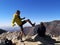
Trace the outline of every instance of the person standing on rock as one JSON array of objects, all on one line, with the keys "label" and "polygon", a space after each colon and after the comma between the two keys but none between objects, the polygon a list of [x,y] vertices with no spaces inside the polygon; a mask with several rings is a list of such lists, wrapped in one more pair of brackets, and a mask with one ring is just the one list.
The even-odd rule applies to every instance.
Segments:
[{"label": "person standing on rock", "polygon": [[23,18],[20,17],[20,13],[22,13],[18,10],[17,10],[13,17],[12,24],[12,26],[15,26],[15,21],[16,23],[21,29],[20,37],[21,35],[21,38],[24,34],[25,36],[23,29],[23,25],[28,22],[33,26],[35,26],[35,22],[34,24],[28,19],[23,21],[21,20],[25,19],[25,17]]}]

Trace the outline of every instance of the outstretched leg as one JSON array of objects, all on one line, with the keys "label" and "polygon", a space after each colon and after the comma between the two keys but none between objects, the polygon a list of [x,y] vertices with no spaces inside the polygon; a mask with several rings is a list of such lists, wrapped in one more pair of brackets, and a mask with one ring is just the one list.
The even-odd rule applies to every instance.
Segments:
[{"label": "outstretched leg", "polygon": [[24,21],[28,22],[33,26],[35,26],[35,22],[34,24],[28,19]]}]

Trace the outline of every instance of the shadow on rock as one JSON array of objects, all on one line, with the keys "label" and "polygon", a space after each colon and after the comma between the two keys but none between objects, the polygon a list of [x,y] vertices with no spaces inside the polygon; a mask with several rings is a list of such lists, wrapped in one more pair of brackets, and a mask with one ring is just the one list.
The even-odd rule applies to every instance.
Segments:
[{"label": "shadow on rock", "polygon": [[26,41],[37,42],[38,42],[38,41],[42,43],[43,44],[38,44],[41,45],[55,45],[55,43],[60,43],[60,41],[56,41],[56,40],[51,38],[51,37],[47,35],[43,37],[41,37],[37,35],[34,39],[35,40],[30,39]]}]

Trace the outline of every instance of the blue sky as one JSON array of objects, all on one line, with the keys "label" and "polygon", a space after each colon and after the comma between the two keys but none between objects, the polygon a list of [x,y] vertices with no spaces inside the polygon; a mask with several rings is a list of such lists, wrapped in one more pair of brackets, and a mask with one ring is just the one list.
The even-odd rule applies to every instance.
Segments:
[{"label": "blue sky", "polygon": [[[12,25],[11,24],[11,23],[13,15],[16,11],[16,10],[20,10],[21,12],[21,17],[26,17],[26,19],[30,19],[33,23],[36,22],[37,24],[41,22],[41,21],[45,22],[44,21],[48,22],[46,21],[59,20],[60,20],[60,0],[0,0],[0,26]],[[27,25],[27,24],[26,23],[26,25]]]}]

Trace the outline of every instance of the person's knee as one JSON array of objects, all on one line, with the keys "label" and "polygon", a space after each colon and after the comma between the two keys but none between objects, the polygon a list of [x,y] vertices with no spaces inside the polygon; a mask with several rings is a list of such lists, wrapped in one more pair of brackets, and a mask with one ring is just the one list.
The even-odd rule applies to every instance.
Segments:
[{"label": "person's knee", "polygon": [[28,22],[31,20],[28,19],[24,21]]}]

